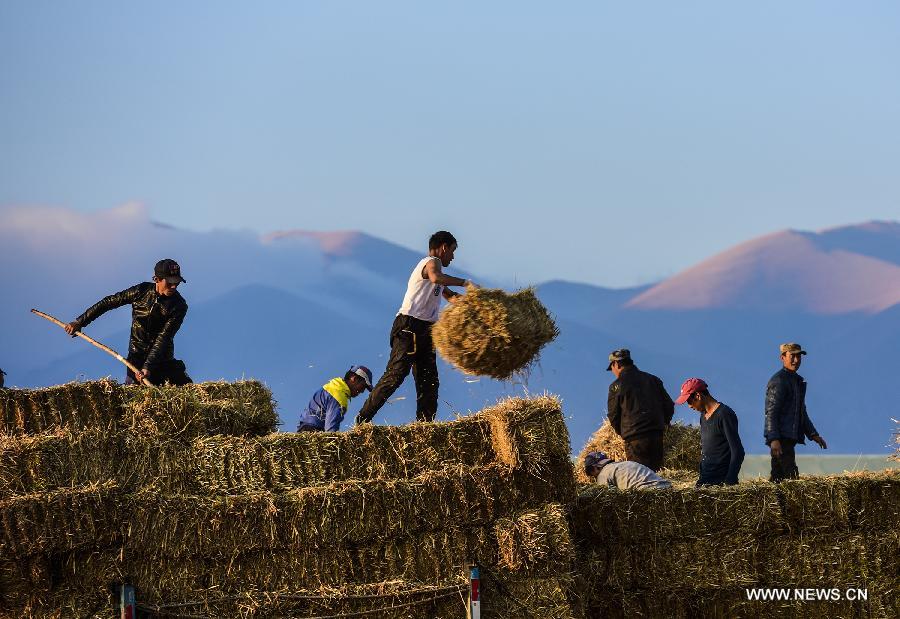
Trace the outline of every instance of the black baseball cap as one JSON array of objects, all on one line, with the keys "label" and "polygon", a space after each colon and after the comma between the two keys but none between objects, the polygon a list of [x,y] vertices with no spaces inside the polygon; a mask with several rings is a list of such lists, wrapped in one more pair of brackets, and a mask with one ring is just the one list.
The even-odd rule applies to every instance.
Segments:
[{"label": "black baseball cap", "polygon": [[168,283],[173,284],[185,282],[187,281],[181,276],[180,266],[175,260],[167,258],[157,262],[154,268],[154,273],[157,278],[166,279]]}]

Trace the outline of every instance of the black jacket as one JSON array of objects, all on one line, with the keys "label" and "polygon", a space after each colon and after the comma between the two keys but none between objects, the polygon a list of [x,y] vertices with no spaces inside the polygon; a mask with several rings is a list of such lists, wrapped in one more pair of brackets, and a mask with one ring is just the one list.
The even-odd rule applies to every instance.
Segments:
[{"label": "black jacket", "polygon": [[128,359],[142,369],[152,370],[153,366],[174,359],[174,337],[184,320],[188,307],[183,297],[176,291],[171,297],[157,294],[155,283],[145,282],[106,297],[87,309],[76,321],[83,328],[109,310],[128,304],[132,304],[132,323],[129,347]]},{"label": "black jacket", "polygon": [[650,434],[662,434],[674,415],[674,403],[658,377],[640,370],[634,366],[624,367],[618,379],[610,385],[608,397],[608,418],[615,431],[624,439],[628,440],[641,435]]},{"label": "black jacket", "polygon": [[798,373],[782,368],[768,381],[765,404],[765,441],[768,446],[773,440],[787,439],[803,444],[805,437],[810,438],[819,435],[808,415],[805,403],[806,382]]}]

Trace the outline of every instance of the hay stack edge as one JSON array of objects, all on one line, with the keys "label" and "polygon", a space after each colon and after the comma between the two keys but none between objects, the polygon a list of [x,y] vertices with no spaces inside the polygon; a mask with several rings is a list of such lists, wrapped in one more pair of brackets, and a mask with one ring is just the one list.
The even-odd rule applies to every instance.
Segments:
[{"label": "hay stack edge", "polygon": [[536,296],[532,287],[511,294],[499,289],[477,289],[470,287],[466,294],[460,296],[442,312],[432,331],[435,347],[445,360],[465,373],[505,380],[520,372],[525,372],[536,360],[541,349],[558,336],[559,332],[552,317]]},{"label": "hay stack edge", "polygon": [[[200,384],[186,388],[145,389],[102,381],[35,390],[0,390],[0,617],[113,617],[110,583],[131,582],[145,617],[317,617],[466,618],[467,562],[482,566],[482,616],[575,619],[586,617],[900,617],[900,474],[856,474],[772,484],[754,481],[736,487],[623,492],[575,482],[567,429],[558,399],[548,396],[509,400],[454,421],[393,427],[368,425],[341,433],[275,433],[277,418],[269,391],[258,382]],[[860,587],[868,590],[866,602],[750,602],[745,587]],[[686,448],[671,447],[669,455],[694,461]]]}]

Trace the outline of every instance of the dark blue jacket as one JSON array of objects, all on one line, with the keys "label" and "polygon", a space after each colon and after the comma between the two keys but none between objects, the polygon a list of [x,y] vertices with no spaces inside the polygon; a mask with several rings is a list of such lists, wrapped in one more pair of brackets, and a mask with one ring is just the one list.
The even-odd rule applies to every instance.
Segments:
[{"label": "dark blue jacket", "polygon": [[700,476],[697,486],[725,484],[733,485],[738,483],[738,476],[745,454],[738,430],[738,420],[734,411],[724,403],[720,403],[708,420],[703,412],[700,417],[701,439],[701,451]]},{"label": "dark blue jacket", "polygon": [[810,439],[818,434],[808,415],[805,403],[806,381],[798,374],[783,368],[772,376],[767,385],[765,405],[765,441],[768,446],[773,440],[789,439],[803,445],[805,437]]}]

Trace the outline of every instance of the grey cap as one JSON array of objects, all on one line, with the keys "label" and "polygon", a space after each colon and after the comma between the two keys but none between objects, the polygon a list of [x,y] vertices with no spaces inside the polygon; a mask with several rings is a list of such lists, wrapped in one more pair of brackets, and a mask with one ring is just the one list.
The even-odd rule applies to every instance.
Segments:
[{"label": "grey cap", "polygon": [[609,364],[606,371],[611,371],[611,366],[614,361],[618,361],[631,360],[630,349],[618,349],[611,352],[608,358]]}]

